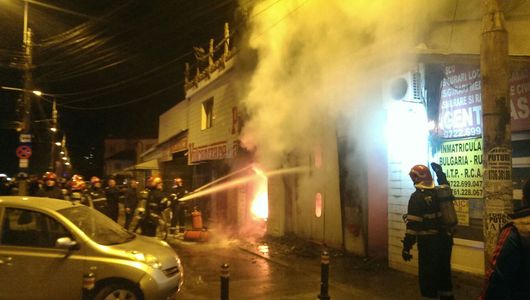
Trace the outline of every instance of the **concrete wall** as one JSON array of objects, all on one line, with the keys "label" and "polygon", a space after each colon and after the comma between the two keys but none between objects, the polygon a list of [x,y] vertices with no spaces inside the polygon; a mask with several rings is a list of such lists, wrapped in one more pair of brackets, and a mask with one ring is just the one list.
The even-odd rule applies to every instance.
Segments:
[{"label": "concrete wall", "polygon": [[[436,11],[436,15],[429,30],[426,34],[425,43],[428,49],[441,53],[450,54],[454,53],[463,54],[480,54],[481,25],[483,12],[483,1],[479,0],[452,0],[445,3],[448,3]],[[530,5],[525,1],[503,1],[507,3],[504,10],[506,22],[506,28],[509,34],[509,51],[510,55],[530,55],[530,38],[528,30],[530,27]]]},{"label": "concrete wall", "polygon": [[[232,146],[232,142],[238,138],[238,134],[232,134],[232,109],[238,105],[235,90],[231,85],[235,83],[231,82],[232,76],[231,69],[225,69],[223,74],[215,79],[211,79],[207,87],[200,89],[187,98],[189,102],[188,107],[188,142],[193,143],[195,147],[201,146],[223,141],[227,141],[229,146]],[[203,102],[213,97],[213,114],[212,127],[207,129],[201,129],[201,112]]]},{"label": "concrete wall", "polygon": [[184,100],[182,101],[165,112],[159,117],[159,128],[158,143],[162,143],[172,137],[188,128],[188,101]]},{"label": "concrete wall", "polygon": [[[291,233],[303,238],[338,248],[343,247],[343,239],[342,218],[339,183],[338,154],[336,135],[332,124],[320,124],[320,130],[327,134],[322,134],[314,140],[315,147],[309,147],[300,151],[292,163],[296,167],[309,167],[309,172],[305,171],[298,173],[293,173],[269,178],[269,205],[270,217],[268,221],[268,234],[279,236]],[[322,198],[322,215],[318,218],[315,213],[316,196],[319,192]],[[320,156],[322,164],[318,167],[315,163],[315,156]],[[289,169],[286,165],[284,168]]]}]

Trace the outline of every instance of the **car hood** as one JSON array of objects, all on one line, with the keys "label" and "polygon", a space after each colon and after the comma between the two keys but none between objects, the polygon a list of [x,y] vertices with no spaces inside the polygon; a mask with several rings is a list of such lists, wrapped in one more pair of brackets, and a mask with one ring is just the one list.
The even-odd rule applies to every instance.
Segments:
[{"label": "car hood", "polygon": [[142,253],[145,255],[150,255],[155,256],[162,265],[162,268],[165,269],[177,266],[179,258],[175,250],[163,242],[155,238],[136,235],[136,237],[132,240],[122,244],[109,246],[112,249],[124,251],[130,253],[134,251]]}]

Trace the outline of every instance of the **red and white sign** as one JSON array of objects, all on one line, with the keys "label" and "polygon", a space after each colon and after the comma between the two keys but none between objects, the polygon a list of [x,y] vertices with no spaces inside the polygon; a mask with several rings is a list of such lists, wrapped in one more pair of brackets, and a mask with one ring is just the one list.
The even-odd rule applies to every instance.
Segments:
[{"label": "red and white sign", "polygon": [[27,159],[32,155],[32,151],[30,146],[24,145],[20,145],[22,146],[17,147],[16,152],[17,157],[21,159]]}]

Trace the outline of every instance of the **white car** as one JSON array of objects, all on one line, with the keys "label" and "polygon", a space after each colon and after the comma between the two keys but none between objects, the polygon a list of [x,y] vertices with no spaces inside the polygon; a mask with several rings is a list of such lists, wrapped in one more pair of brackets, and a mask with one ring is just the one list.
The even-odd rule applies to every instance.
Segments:
[{"label": "white car", "polygon": [[0,196],[0,299],[174,299],[183,284],[183,269],[178,255],[166,242],[132,233],[94,209],[67,201],[47,198],[12,196]]}]

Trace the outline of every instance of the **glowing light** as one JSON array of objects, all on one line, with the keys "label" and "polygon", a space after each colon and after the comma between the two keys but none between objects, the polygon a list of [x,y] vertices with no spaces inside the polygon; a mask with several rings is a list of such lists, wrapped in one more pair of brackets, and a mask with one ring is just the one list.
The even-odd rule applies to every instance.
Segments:
[{"label": "glowing light", "polygon": [[[55,142],[56,147],[57,146],[61,146],[63,144],[60,142]],[[61,150],[61,154],[64,154],[63,150],[62,152]]]},{"label": "glowing light", "polygon": [[263,244],[258,246],[258,251],[262,254],[266,255],[269,254],[269,246],[265,244]]},{"label": "glowing light", "polygon": [[254,216],[261,219],[268,219],[268,182],[267,177],[263,171],[255,166],[251,169],[256,173],[257,177],[255,181],[255,197],[253,200],[251,207],[251,211]]},{"label": "glowing light", "polygon": [[425,163],[428,159],[428,135],[429,125],[425,108],[422,104],[399,101],[394,101],[392,105],[389,107],[386,134],[388,149],[389,159],[395,161],[402,161],[402,172],[408,172],[411,166],[420,163]]},{"label": "glowing light", "polygon": [[50,131],[55,132],[57,132],[57,128],[56,127],[52,127],[51,126]]},{"label": "glowing light", "polygon": [[321,193],[317,193],[315,197],[315,216],[318,218],[322,216],[322,195]]}]

